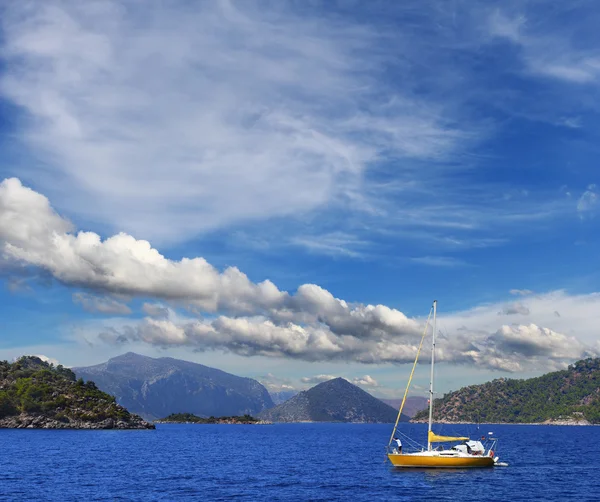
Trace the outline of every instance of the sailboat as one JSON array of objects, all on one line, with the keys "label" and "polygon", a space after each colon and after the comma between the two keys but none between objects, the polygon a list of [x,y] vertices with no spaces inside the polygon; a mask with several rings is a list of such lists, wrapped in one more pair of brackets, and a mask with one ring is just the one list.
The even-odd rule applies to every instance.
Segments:
[{"label": "sailboat", "polygon": [[[437,301],[434,301],[421,340],[395,424],[387,448],[387,456],[394,467],[431,468],[473,468],[492,467],[496,465],[507,465],[499,463],[499,458],[493,454],[498,440],[490,433],[479,440],[472,440],[468,437],[445,436],[434,433],[432,429],[433,421],[435,345]],[[433,329],[431,353],[431,371],[429,391],[429,413],[427,443],[427,448],[422,447],[413,451],[407,451],[401,446],[403,442],[396,437],[400,435],[398,425],[400,418],[417,363],[424,339],[427,333],[432,311],[433,313]],[[438,442],[446,445],[434,447]],[[393,446],[394,441],[398,443],[398,447]]]}]

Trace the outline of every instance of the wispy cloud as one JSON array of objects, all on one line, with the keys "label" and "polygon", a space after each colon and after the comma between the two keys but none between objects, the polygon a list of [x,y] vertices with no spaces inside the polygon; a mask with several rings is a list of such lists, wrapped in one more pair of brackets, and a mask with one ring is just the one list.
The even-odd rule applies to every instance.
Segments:
[{"label": "wispy cloud", "polygon": [[524,296],[530,295],[534,292],[528,289],[511,289],[509,292],[511,295]]},{"label": "wispy cloud", "polygon": [[290,238],[290,244],[306,248],[309,252],[333,256],[357,258],[364,257],[365,249],[368,245],[368,242],[359,239],[352,235],[342,232],[335,232],[316,236],[298,236]]},{"label": "wispy cloud", "polygon": [[[506,92],[498,78],[493,89],[475,70],[483,50],[495,51],[489,40],[506,40],[537,56],[538,29],[516,9],[492,10],[479,3],[441,7],[438,3],[411,1],[383,8],[403,29],[390,29],[388,22],[371,24],[341,7],[336,15],[305,5],[225,1],[220,2],[125,4],[109,1],[100,4],[12,2],[3,13],[5,71],[0,81],[1,95],[25,111],[16,134],[34,154],[44,156],[43,170],[24,162],[19,173],[55,199],[66,213],[102,226],[107,232],[121,231],[162,244],[184,241],[209,230],[235,227],[238,231],[252,221],[284,222],[277,244],[290,243],[314,254],[360,259],[368,255],[373,232],[388,232],[415,240],[435,238],[461,242],[462,247],[493,245],[509,238],[534,219],[552,219],[567,207],[542,193],[505,200],[499,194],[508,187],[476,182],[470,176],[488,155],[477,148],[500,127],[494,119],[473,110],[503,105]],[[574,109],[556,111],[549,120],[571,128],[581,123]],[[274,237],[255,235],[252,241],[256,246],[268,246]],[[527,106],[511,106],[512,113],[533,113],[532,99]],[[298,220],[301,215],[312,215],[309,231]],[[407,22],[417,13],[425,13],[419,23]]]},{"label": "wispy cloud", "polygon": [[124,303],[114,298],[106,296],[99,296],[81,292],[77,292],[72,295],[73,301],[81,305],[86,311],[96,313],[116,315],[126,315],[131,313],[131,309]]},{"label": "wispy cloud", "polygon": [[223,2],[124,5],[120,2],[86,3],[11,3],[3,13],[5,71],[1,81],[2,95],[27,111],[20,134],[29,146],[44,154],[55,171],[61,173],[60,185],[36,172],[35,180],[51,194],[71,193],[61,201],[62,208],[145,238],[180,241],[200,232],[241,221],[295,215],[359,193],[367,165],[387,159],[443,160],[470,138],[448,110],[405,86],[392,88],[380,77],[386,66],[380,47],[388,35],[350,19],[309,16],[291,8],[264,9],[253,2]]},{"label": "wispy cloud", "polygon": [[577,211],[581,219],[585,219],[586,217],[593,216],[599,207],[599,199],[597,187],[595,184],[592,184],[587,187],[587,189],[581,196],[577,202]]},{"label": "wispy cloud", "polygon": [[[517,45],[522,49],[523,61],[528,71],[538,75],[578,84],[586,84],[596,82],[600,77],[600,53],[596,46],[586,46],[576,42],[577,33],[574,29],[568,30],[562,29],[549,32],[543,21],[536,19],[528,20],[523,13],[511,15],[496,9],[491,15],[489,21],[490,33],[495,36],[504,38]],[[566,11],[570,10],[570,6],[565,6]]]},{"label": "wispy cloud", "polygon": [[504,307],[504,309],[498,314],[503,315],[514,315],[518,314],[524,316],[529,315],[530,311],[528,307],[521,303],[515,302]]},{"label": "wispy cloud", "polygon": [[446,256],[424,256],[418,257],[411,258],[411,261],[417,263],[434,267],[461,267],[466,266],[469,264],[463,260],[457,258]]}]

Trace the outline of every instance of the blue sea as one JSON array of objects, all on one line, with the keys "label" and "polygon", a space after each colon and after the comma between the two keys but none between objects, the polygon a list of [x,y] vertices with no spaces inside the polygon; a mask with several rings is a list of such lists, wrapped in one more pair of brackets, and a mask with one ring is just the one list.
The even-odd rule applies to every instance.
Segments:
[{"label": "blue sea", "polygon": [[[203,425],[165,425],[151,431],[0,430],[0,501],[147,501],[262,500],[363,501],[386,500],[426,501],[600,501],[600,451],[598,444],[600,429],[596,427],[482,425],[479,429],[475,426],[447,426],[440,433],[470,433],[474,438],[492,431],[501,439],[496,453],[510,466],[478,470],[396,470],[383,460],[392,425],[345,424]],[[424,439],[426,426],[419,424],[401,424],[402,431]]]}]

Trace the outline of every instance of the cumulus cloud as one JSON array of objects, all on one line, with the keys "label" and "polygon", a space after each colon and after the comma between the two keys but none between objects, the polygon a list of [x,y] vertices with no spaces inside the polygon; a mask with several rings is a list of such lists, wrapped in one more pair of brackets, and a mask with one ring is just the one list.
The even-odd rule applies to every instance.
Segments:
[{"label": "cumulus cloud", "polygon": [[440,343],[440,359],[446,358],[451,361],[456,361],[507,371],[562,369],[575,360],[600,354],[596,328],[600,320],[600,294],[570,295],[563,291],[556,291],[528,297],[528,308],[535,313],[535,325],[524,311],[516,311],[510,317],[516,322],[498,327],[498,312],[506,308],[505,304],[491,304],[444,316],[441,321],[446,331],[455,335]]},{"label": "cumulus cloud", "polygon": [[[0,255],[5,265],[40,270],[64,284],[90,291],[75,293],[74,300],[91,310],[126,313],[130,308],[115,298],[136,297],[153,298],[211,315],[206,318],[184,319],[164,315],[166,310],[147,302],[142,308],[151,317],[101,331],[100,339],[109,344],[144,343],[161,347],[187,347],[197,351],[218,350],[245,356],[262,356],[314,361],[351,361],[368,364],[412,362],[423,327],[422,320],[409,318],[398,310],[382,305],[352,304],[313,284],[300,285],[294,294],[279,290],[270,280],[254,284],[239,269],[231,267],[220,272],[202,258],[186,258],[176,261],[164,257],[146,241],[140,241],[124,233],[102,240],[96,233],[75,231],[72,225],[54,211],[44,196],[24,186],[16,178],[0,182]],[[438,360],[513,371],[525,364],[538,364],[545,358],[560,364],[596,352],[570,334],[573,316],[556,317],[555,311],[579,313],[578,324],[591,312],[589,305],[600,300],[592,295],[581,298],[578,305],[561,291],[545,297],[528,296],[528,306],[491,305],[444,317],[444,326],[452,335],[439,344]],[[498,328],[498,310],[510,313],[519,324]],[[538,327],[525,320],[530,308],[535,308],[547,327]],[[365,375],[362,385],[373,385]],[[589,326],[595,329],[597,321]]]},{"label": "cumulus cloud", "polygon": [[255,285],[237,268],[231,267],[220,273],[202,258],[184,259],[177,261],[168,260],[146,241],[138,240],[127,234],[121,233],[102,241],[98,234],[91,232],[72,233],[73,226],[53,210],[46,197],[22,185],[17,178],[3,180],[0,186],[0,241],[3,259],[10,263],[37,267],[49,273],[56,279],[65,284],[84,287],[108,293],[156,297],[173,300],[186,300],[208,311],[229,310],[240,312],[252,312],[261,307],[268,307],[282,303],[287,295],[276,288],[269,280]]},{"label": "cumulus cloud", "polygon": [[550,329],[540,327],[534,324],[512,326],[504,325],[497,332],[480,342],[481,351],[471,354],[475,363],[481,358],[485,358],[489,367],[511,372],[524,370],[535,361],[545,369],[559,369],[564,367],[568,362],[587,357],[594,357],[598,355],[598,351],[586,346],[574,337],[558,333]]},{"label": "cumulus cloud", "polygon": [[[18,179],[5,179],[0,185],[0,242],[3,259],[12,264],[42,269],[63,283],[105,293],[158,298],[195,306],[203,311],[267,317],[259,324],[252,318],[219,317],[212,323],[219,333],[250,338],[268,332],[273,339],[289,336],[294,339],[304,338],[334,352],[340,349],[328,341],[333,337],[349,336],[355,340],[415,335],[419,329],[419,323],[400,312],[383,305],[350,305],[319,286],[311,284],[301,285],[294,295],[281,291],[269,280],[255,284],[237,268],[231,267],[221,273],[202,258],[187,258],[177,261],[166,259],[146,241],[141,241],[122,233],[104,240],[92,232],[72,232],[72,226],[53,210],[45,197],[22,185]],[[171,336],[175,333],[164,324],[147,323],[142,339],[150,338],[159,343],[163,335]],[[78,295],[76,299],[86,305],[91,305],[91,297]],[[181,334],[174,337],[183,343],[185,336]],[[196,325],[191,331],[202,329]]]},{"label": "cumulus cloud", "polygon": [[365,375],[362,377],[357,377],[352,379],[351,382],[355,385],[367,387],[377,387],[380,385],[379,384],[376,379],[375,379],[369,375]]},{"label": "cumulus cloud", "polygon": [[107,314],[127,315],[131,313],[131,309],[126,304],[115,299],[107,296],[102,297],[81,292],[77,292],[72,295],[73,301],[81,305],[86,311]]},{"label": "cumulus cloud", "polygon": [[220,316],[211,321],[197,321],[178,324],[170,321],[147,318],[141,322],[119,329],[109,329],[100,334],[100,339],[108,343],[117,344],[128,342],[141,342],[163,347],[188,346],[198,351],[213,350],[220,350],[244,356],[260,356],[297,359],[307,361],[353,361],[365,363],[396,362],[408,362],[414,359],[417,340],[406,335],[398,337],[375,332],[369,337],[358,337],[350,335],[337,335],[322,323],[300,325],[294,323],[276,324],[272,321],[261,317],[233,317]]}]

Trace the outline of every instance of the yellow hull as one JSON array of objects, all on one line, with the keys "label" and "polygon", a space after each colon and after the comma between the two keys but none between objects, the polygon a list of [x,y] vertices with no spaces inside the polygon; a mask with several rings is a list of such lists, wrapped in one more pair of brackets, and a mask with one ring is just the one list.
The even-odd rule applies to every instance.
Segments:
[{"label": "yellow hull", "polygon": [[411,454],[388,454],[389,461],[396,467],[429,468],[474,468],[491,467],[495,464],[492,457],[485,456],[455,457],[451,457]]}]

